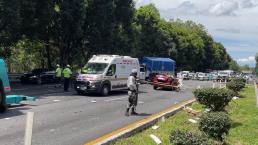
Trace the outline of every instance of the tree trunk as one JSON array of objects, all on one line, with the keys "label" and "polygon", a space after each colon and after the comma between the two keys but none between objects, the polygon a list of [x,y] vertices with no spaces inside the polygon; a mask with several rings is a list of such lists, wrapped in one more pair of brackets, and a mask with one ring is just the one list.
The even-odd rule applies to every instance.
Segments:
[{"label": "tree trunk", "polygon": [[49,69],[53,69],[52,64],[51,56],[50,51],[50,46],[48,41],[46,45],[45,43],[46,52],[47,58],[47,64]]}]

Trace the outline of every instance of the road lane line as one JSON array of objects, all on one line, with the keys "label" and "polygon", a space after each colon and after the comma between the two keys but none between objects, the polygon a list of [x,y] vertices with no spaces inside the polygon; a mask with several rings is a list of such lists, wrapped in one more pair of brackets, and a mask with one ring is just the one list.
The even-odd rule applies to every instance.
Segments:
[{"label": "road lane line", "polygon": [[24,144],[25,145],[31,145],[32,138],[32,134],[33,122],[34,112],[28,112],[27,115],[26,123],[25,136],[24,141],[25,139]]},{"label": "road lane line", "polygon": [[100,137],[93,140],[85,143],[84,145],[97,145],[104,144],[108,142],[108,140],[111,140],[121,136],[134,130],[135,129],[136,129],[147,123],[157,119],[169,113],[170,112],[172,112],[182,108],[184,106],[195,101],[195,99],[193,98],[188,100],[187,100],[180,103],[167,108],[162,111],[159,112],[148,117],[138,121],[116,130],[112,132]]},{"label": "road lane line", "polygon": [[119,100],[121,100],[125,98],[128,98],[128,96],[124,97],[123,97],[111,99],[105,100],[107,102]]}]

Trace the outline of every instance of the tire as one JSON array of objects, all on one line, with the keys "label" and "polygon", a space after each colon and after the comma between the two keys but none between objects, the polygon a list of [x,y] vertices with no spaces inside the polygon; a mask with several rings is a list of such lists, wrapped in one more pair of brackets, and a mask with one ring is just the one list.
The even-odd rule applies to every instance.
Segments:
[{"label": "tire", "polygon": [[107,96],[109,93],[110,89],[109,85],[103,85],[102,89],[101,90],[101,95],[103,96]]},{"label": "tire", "polygon": [[40,85],[42,84],[42,79],[40,78],[37,79],[37,84]]},{"label": "tire", "polygon": [[0,113],[4,113],[5,112],[7,108],[5,102],[6,97],[5,94],[3,85],[1,79],[0,81]]},{"label": "tire", "polygon": [[156,90],[157,90],[158,87],[157,86],[153,86],[153,89]]}]

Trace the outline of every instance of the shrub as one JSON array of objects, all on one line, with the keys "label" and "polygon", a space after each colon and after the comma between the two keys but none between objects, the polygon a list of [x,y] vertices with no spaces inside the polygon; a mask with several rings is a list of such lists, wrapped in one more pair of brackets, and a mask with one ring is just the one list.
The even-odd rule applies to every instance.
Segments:
[{"label": "shrub", "polygon": [[244,80],[240,78],[236,79],[234,79],[227,83],[226,86],[227,88],[235,92],[236,93],[237,93],[242,90],[245,86],[245,80]]},{"label": "shrub", "polygon": [[174,145],[211,145],[211,144],[208,139],[208,138],[202,135],[197,134],[197,133],[195,134],[191,132],[183,130],[184,131],[176,130],[174,131],[172,131],[170,135],[170,143]]},{"label": "shrub", "polygon": [[233,78],[232,81],[240,82],[245,83],[246,83],[246,79],[242,78]]},{"label": "shrub", "polygon": [[226,107],[231,100],[235,93],[227,89],[221,88],[204,88],[202,89],[197,89],[193,92],[196,98],[199,103],[205,105],[206,107],[211,109],[211,111],[224,111],[225,105]]},{"label": "shrub", "polygon": [[231,126],[231,119],[230,119],[228,114],[224,112],[212,112],[210,113],[204,113],[201,117],[199,125],[199,129],[211,137],[213,137],[217,139],[222,141],[228,133]]}]

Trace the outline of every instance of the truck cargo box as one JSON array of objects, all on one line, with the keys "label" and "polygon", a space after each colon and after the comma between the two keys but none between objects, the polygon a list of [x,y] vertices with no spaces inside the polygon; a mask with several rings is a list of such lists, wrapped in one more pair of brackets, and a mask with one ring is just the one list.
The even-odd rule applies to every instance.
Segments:
[{"label": "truck cargo box", "polygon": [[143,57],[140,61],[141,64],[146,66],[147,71],[149,71],[151,73],[163,73],[174,74],[175,72],[175,66],[176,62],[173,60],[169,58],[152,57]]}]

